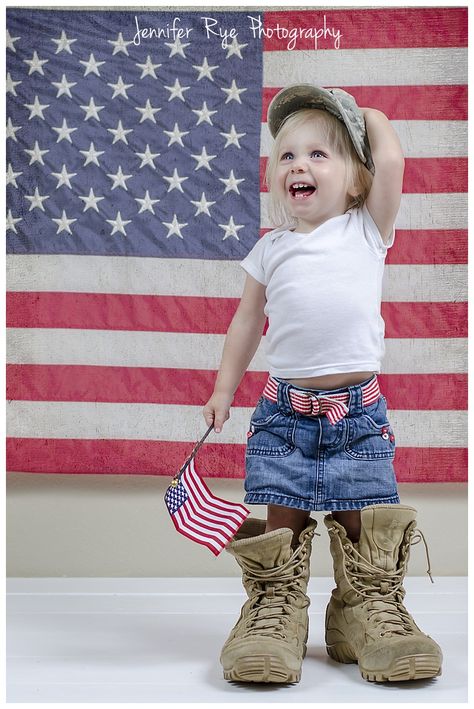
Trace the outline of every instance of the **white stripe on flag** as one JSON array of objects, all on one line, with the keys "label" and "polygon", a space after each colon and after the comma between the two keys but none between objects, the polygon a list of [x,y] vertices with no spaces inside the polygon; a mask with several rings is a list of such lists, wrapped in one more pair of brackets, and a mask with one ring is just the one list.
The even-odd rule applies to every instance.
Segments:
[{"label": "white stripe on flag", "polygon": [[[395,223],[396,229],[460,229],[467,228],[468,220],[468,204],[467,193],[423,193],[417,194],[409,193],[402,195],[400,209]],[[261,218],[260,223],[262,228],[270,227],[271,223],[268,214],[268,193],[261,193]]]},{"label": "white stripe on flag", "polygon": [[[7,256],[8,286],[11,291],[114,293],[126,292],[132,295],[157,295],[157,283],[160,283],[159,295],[241,298],[246,273],[237,262],[186,260],[178,262],[170,259],[143,259],[138,265],[135,258],[122,257],[116,261],[114,257],[40,256]],[[467,266],[462,264],[411,265],[389,265],[384,268],[383,301],[388,302],[441,302],[465,300],[467,296]],[[117,282],[126,271],[136,275],[128,284],[126,291],[117,290]]]},{"label": "white stripe on flag", "polygon": [[[136,440],[193,441],[199,438],[205,425],[202,416],[202,407],[177,405],[80,402],[57,402],[13,401],[8,403],[6,420],[8,435],[14,437],[51,438],[122,439]],[[455,410],[433,410],[429,411],[407,410],[390,410],[389,416],[397,436],[397,444],[406,447],[438,446],[443,447],[458,447],[467,445],[467,412]],[[253,411],[253,407],[235,407],[221,434],[211,434],[214,443],[244,443],[249,420]]]},{"label": "white stripe on flag", "polygon": [[[26,328],[11,328],[7,334],[7,362],[14,364],[55,364],[168,368],[171,362],[174,369],[218,370],[225,335],[154,332],[140,332],[118,331]],[[385,340],[386,353],[383,364],[383,374],[413,373],[465,373],[467,369],[467,340],[463,338],[394,338]],[[248,371],[268,371],[264,348],[264,336],[249,366]]]},{"label": "white stripe on flag", "polygon": [[[468,130],[466,121],[406,120],[392,120],[391,124],[399,137],[405,158],[458,157],[466,157],[467,153]],[[273,142],[267,123],[263,123],[261,130],[261,155],[267,157],[270,153]]]},{"label": "white stripe on flag", "polygon": [[447,85],[467,84],[467,65],[468,53],[467,48],[442,48],[438,47],[418,48],[382,48],[373,49],[350,49],[307,51],[299,50],[289,51],[279,51],[265,52],[263,56],[263,85],[267,87],[281,87],[295,83],[306,83],[310,80],[317,80],[317,84],[321,86],[364,86],[433,85]]}]

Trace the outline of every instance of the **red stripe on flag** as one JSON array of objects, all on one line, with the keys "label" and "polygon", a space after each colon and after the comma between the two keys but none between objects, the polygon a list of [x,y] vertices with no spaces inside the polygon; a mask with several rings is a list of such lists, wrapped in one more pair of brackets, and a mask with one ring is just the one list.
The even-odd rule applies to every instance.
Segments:
[{"label": "red stripe on flag", "polygon": [[[60,401],[88,401],[126,403],[148,403],[203,406],[212,392],[215,382],[216,372],[212,370],[193,370],[129,367],[70,365],[11,365],[7,366],[7,400]],[[390,408],[404,410],[467,410],[467,374],[379,374],[380,387],[388,400]],[[234,406],[254,407],[266,384],[268,372],[246,372],[234,397]]]},{"label": "red stripe on flag", "polygon": [[[8,438],[6,443],[7,459],[7,471],[14,472],[81,474],[125,474],[173,476],[189,454],[194,442],[123,440],[109,440]],[[467,448],[397,448],[394,461],[398,482],[467,482]],[[244,478],[245,444],[220,444],[208,443],[200,452],[200,465],[204,475],[222,478]]]},{"label": "red stripe on flag", "polygon": [[467,238],[467,230],[408,230],[396,229],[396,236],[394,245],[388,250],[386,265],[404,264],[408,265],[425,264],[466,264],[468,251]]},{"label": "red stripe on flag", "polygon": [[385,333],[385,338],[426,338],[467,337],[467,302],[382,302],[381,312],[386,324]]},{"label": "red stripe on flag", "polygon": [[[385,113],[390,120],[439,120],[454,120],[465,121],[468,117],[468,90],[465,84],[458,84],[448,85],[412,85],[340,86],[331,88],[340,88],[349,92],[355,99],[359,106],[373,106]],[[264,87],[262,97],[262,114],[265,121],[271,99],[284,87]]]},{"label": "red stripe on flag", "polygon": [[84,329],[129,330],[218,334],[225,333],[239,303],[239,298],[221,298],[93,293],[47,292],[8,292],[7,297],[7,327],[75,328]]},{"label": "red stripe on flag", "polygon": [[[208,298],[107,294],[31,292],[9,292],[7,296],[8,326],[18,328],[59,328],[194,333],[225,334],[229,326],[239,301],[233,298]],[[416,303],[408,302],[394,303],[382,303],[382,311],[387,323],[386,336],[394,338],[463,337],[467,335],[466,328],[467,306],[464,302],[456,303]]]},{"label": "red stripe on flag", "polygon": [[398,483],[442,483],[451,482],[455,483],[468,482],[468,448],[399,448],[396,449],[394,466]]},{"label": "red stripe on flag", "polygon": [[[335,35],[339,29],[341,34],[340,49],[439,47],[466,47],[468,38],[467,8],[427,8],[343,9],[345,10],[330,9],[297,11],[267,11],[264,15],[264,29],[276,28],[272,37],[264,37],[264,51],[287,51],[289,38],[278,38],[277,25],[283,28],[293,29],[324,28],[324,17],[326,17],[326,28],[334,30]],[[302,37],[297,39],[296,50],[315,50],[315,39]],[[322,34],[318,41],[317,48],[326,50],[334,48],[334,37],[326,33],[326,39]],[[259,13],[249,11],[249,15],[257,17]]]},{"label": "red stripe on flag", "polygon": [[[454,158],[406,158],[403,185],[403,193],[408,194],[445,193],[462,193],[467,192],[467,169],[468,163],[467,158],[458,157]],[[265,172],[268,159],[266,156],[260,158],[260,192],[269,192],[265,179]]]}]

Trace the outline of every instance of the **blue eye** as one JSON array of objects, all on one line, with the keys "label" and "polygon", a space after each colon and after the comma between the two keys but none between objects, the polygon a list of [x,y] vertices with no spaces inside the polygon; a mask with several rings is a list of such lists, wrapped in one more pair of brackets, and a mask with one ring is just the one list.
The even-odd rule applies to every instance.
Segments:
[{"label": "blue eye", "polygon": [[311,154],[312,157],[316,155],[321,155],[319,156],[325,157],[325,154],[320,150],[314,150]]},{"label": "blue eye", "polygon": [[282,153],[281,159],[284,160],[291,159],[293,158],[293,154],[291,152],[287,152],[283,154]]}]

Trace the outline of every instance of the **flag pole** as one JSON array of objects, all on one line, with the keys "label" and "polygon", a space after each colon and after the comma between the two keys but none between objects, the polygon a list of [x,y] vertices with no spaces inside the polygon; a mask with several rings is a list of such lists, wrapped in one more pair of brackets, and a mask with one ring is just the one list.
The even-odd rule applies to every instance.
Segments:
[{"label": "flag pole", "polygon": [[215,424],[211,424],[200,440],[196,443],[189,457],[185,461],[173,478],[170,484],[172,487],[176,487],[179,482],[179,478],[184,471],[186,467],[191,461],[195,456],[197,452],[208,436],[213,429],[214,425]]}]

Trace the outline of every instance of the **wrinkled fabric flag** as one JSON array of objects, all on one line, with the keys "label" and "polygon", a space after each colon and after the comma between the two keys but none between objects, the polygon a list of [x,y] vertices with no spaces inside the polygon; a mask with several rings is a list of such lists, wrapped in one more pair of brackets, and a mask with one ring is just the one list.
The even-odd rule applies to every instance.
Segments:
[{"label": "wrinkled fabric flag", "polygon": [[[245,276],[238,263],[270,227],[263,176],[272,141],[265,121],[270,100],[282,86],[303,81],[350,91],[360,106],[374,106],[387,114],[399,134],[406,159],[404,189],[394,245],[388,254],[382,301],[387,350],[380,379],[397,439],[395,465],[398,482],[459,482],[467,479],[467,316],[467,7],[384,8],[267,11],[109,10],[7,9],[7,391],[7,470],[24,472],[167,475],[179,466],[196,435],[201,409],[211,394],[227,328],[237,306]],[[236,394],[232,414],[218,440],[207,445],[201,458],[210,476],[243,477],[245,435],[252,410],[265,384],[267,367],[262,342]]]},{"label": "wrinkled fabric flag", "polygon": [[188,464],[178,479],[174,480],[169,487],[165,496],[165,502],[177,531],[190,539],[207,547],[217,556],[236,533],[250,512],[244,505],[227,501],[213,495],[204,481],[196,471],[193,458]]}]

